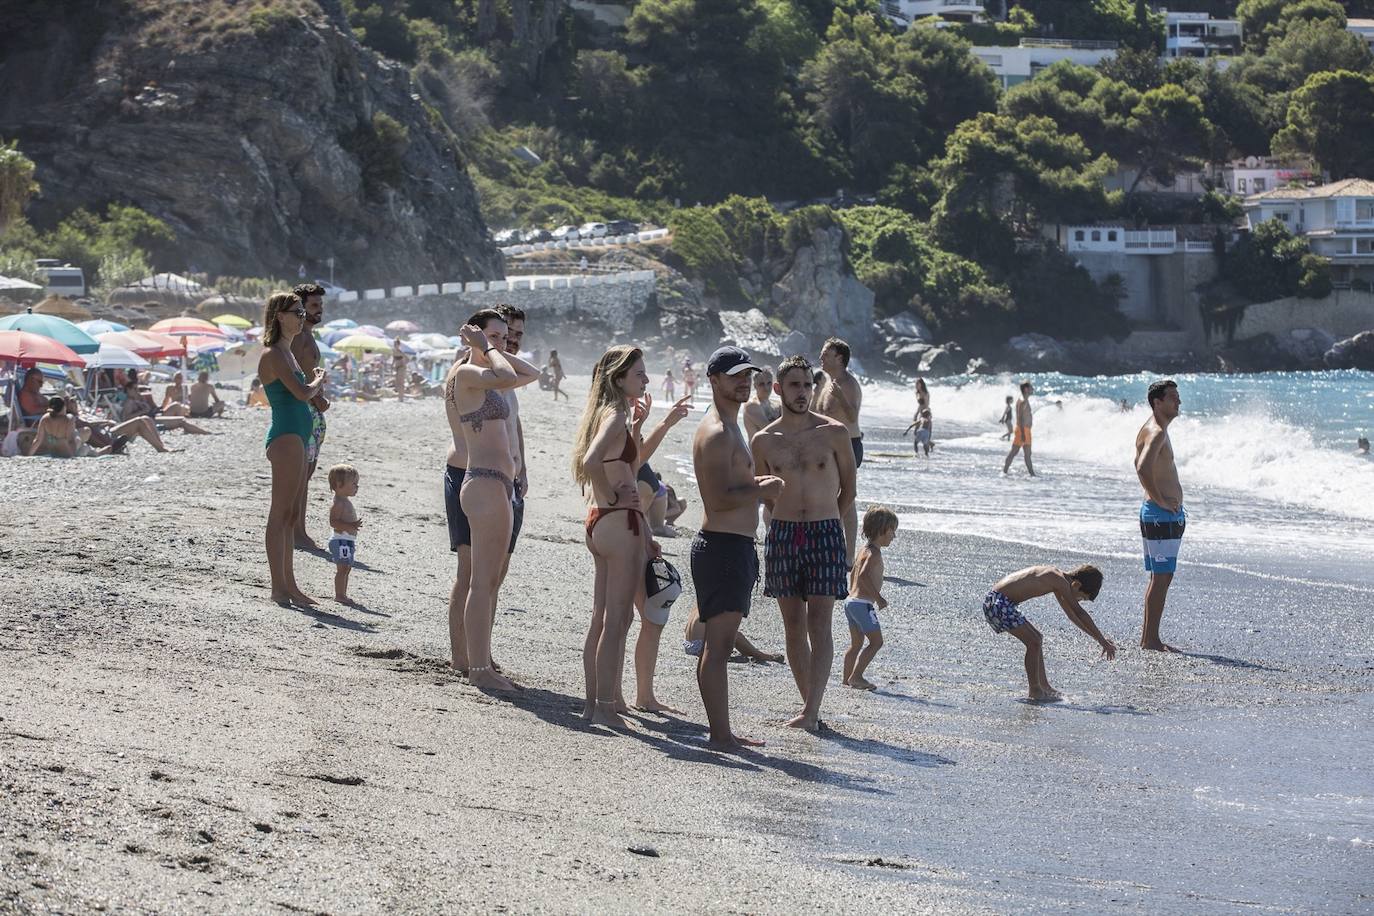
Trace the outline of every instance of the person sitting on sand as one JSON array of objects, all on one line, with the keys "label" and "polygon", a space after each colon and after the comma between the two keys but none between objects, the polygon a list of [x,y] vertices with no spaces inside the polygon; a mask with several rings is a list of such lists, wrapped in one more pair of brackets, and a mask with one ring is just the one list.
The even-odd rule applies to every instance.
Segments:
[{"label": "person sitting on sand", "polygon": [[330,524],[334,532],[328,544],[331,561],[335,564],[335,601],[352,607],[356,603],[346,595],[349,573],[355,562],[356,550],[356,539],[361,523],[359,516],[350,498],[357,495],[360,477],[356,468],[347,464],[339,464],[330,468],[327,479],[334,496],[329,516]]},{"label": "person sitting on sand", "polygon": [[[700,620],[699,606],[694,606],[689,615],[684,632],[684,653],[690,656],[700,657],[704,649],[706,630],[706,624]],[[779,663],[784,661],[784,656],[780,654],[768,653],[758,648],[742,633],[736,632],[733,649],[749,661]]]},{"label": "person sitting on sand", "polygon": [[121,409],[121,419],[128,420],[143,417],[149,418],[160,431],[180,430],[187,434],[200,435],[210,435],[209,431],[189,422],[186,418],[177,416],[159,416],[159,409],[153,401],[150,392],[146,389],[141,388],[136,377],[131,375],[123,388],[124,399]]},{"label": "person sitting on sand", "polygon": [[67,401],[67,410],[79,432],[87,429],[86,443],[96,450],[95,454],[123,454],[129,441],[134,438],[142,438],[159,453],[177,451],[166,446],[161,438],[156,426],[149,417],[138,417],[118,423],[97,419],[86,420],[80,413],[80,401],[71,396]]},{"label": "person sitting on sand", "polygon": [[265,408],[270,406],[263,389],[261,380],[255,377],[251,382],[249,391],[246,398],[245,405],[250,408]]},{"label": "person sitting on sand", "polygon": [[178,371],[174,374],[172,382],[164,388],[164,397],[158,412],[161,416],[189,416],[191,411],[188,392],[185,385],[183,372]]},{"label": "person sitting on sand", "polygon": [[[539,370],[506,350],[507,322],[496,309],[482,309],[472,315],[458,334],[469,349],[468,361],[453,366],[445,384],[447,410],[457,421],[466,449],[467,466],[458,489],[459,503],[469,532],[471,551],[471,578],[463,615],[463,646],[454,649],[453,668],[466,668],[470,685],[485,689],[511,691],[517,686],[491,664],[491,634],[501,575],[509,554],[514,521],[515,467],[509,424],[510,406],[501,392],[535,382]],[[465,658],[456,654],[462,648]]]},{"label": "person sitting on sand", "polygon": [[221,416],[225,407],[224,403],[219,397],[214,387],[209,381],[209,371],[200,371],[197,376],[197,380],[189,389],[189,416],[195,418],[209,418]]},{"label": "person sitting on sand", "polygon": [[47,412],[49,404],[41,394],[44,378],[40,369],[35,366],[27,369],[17,396],[18,424],[11,424],[17,427],[34,427]]},{"label": "person sitting on sand", "polygon": [[876,610],[887,608],[888,604],[881,594],[884,564],[881,550],[892,543],[898,528],[898,517],[887,507],[870,507],[862,520],[862,533],[866,543],[858,552],[850,577],[850,593],[844,606],[851,637],[851,645],[843,657],[843,683],[855,689],[873,690],[877,687],[863,677],[867,667],[884,643]]},{"label": "person sitting on sand", "polygon": [[272,410],[271,423],[265,439],[265,449],[272,471],[271,500],[265,537],[273,601],[283,605],[313,606],[319,602],[301,592],[294,577],[294,533],[297,513],[301,511],[299,495],[306,473],[306,445],[311,435],[313,423],[308,404],[322,392],[326,379],[324,370],[316,366],[309,381],[291,351],[291,340],[305,328],[306,312],[300,299],[293,292],[279,291],[268,297],[264,312],[262,341],[264,349],[257,369]]},{"label": "person sitting on sand", "polygon": [[1009,632],[1025,644],[1024,664],[1028,680],[1028,698],[1035,702],[1054,702],[1062,697],[1050,687],[1045,673],[1041,633],[1021,614],[1018,605],[1039,596],[1053,594],[1071,621],[1100,644],[1103,656],[1109,660],[1115,658],[1116,646],[1101,633],[1090,616],[1081,606],[1080,600],[1096,600],[1103,582],[1102,574],[1095,566],[1083,565],[1067,573],[1051,566],[1033,566],[1011,573],[998,581],[984,598],[983,611],[987,622],[996,634]]},{"label": "person sitting on sand", "polygon": [[[573,448],[572,467],[574,478],[590,495],[590,505],[585,524],[586,544],[595,561],[594,606],[583,651],[585,698],[583,716],[594,723],[619,728],[627,727],[620,713],[628,711],[619,691],[626,637],[638,590],[643,587],[647,559],[660,553],[643,513],[635,473],[652,455],[670,428],[686,416],[685,399],[676,403],[650,435],[641,441],[639,432],[648,414],[648,376],[640,348],[621,345],[612,347],[597,361]],[[651,672],[637,669],[639,697],[652,699]],[[647,637],[656,647],[663,626],[644,623],[644,629],[655,628]]]},{"label": "person sitting on sand", "polygon": [[49,399],[47,411],[38,419],[35,436],[27,452],[29,456],[43,455],[62,458],[75,458],[81,441],[77,433],[75,423],[67,414],[66,399],[60,396],[55,396]]}]

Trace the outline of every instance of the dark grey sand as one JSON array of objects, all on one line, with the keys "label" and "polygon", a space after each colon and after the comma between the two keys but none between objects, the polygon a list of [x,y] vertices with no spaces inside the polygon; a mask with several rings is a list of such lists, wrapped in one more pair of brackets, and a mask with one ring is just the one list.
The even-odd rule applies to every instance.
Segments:
[{"label": "dark grey sand", "polygon": [[[1130,648],[1138,611],[1128,595],[1098,617],[1123,644],[1122,658],[1108,665],[1054,608],[1039,608],[1051,680],[1072,699],[1059,709],[1023,705],[1019,652],[987,630],[976,607],[992,573],[1034,561],[1078,562],[979,539],[903,533],[889,559],[891,609],[884,620],[889,644],[871,669],[878,696],[831,685],[821,739],[781,726],[800,704],[783,665],[731,666],[737,730],[767,740],[765,752],[732,757],[707,752],[691,660],[680,651],[690,592],[675,605],[659,659],[658,698],[687,711],[683,718],[637,715],[630,735],[586,727],[577,716],[592,573],[566,457],[581,399],[554,406],[541,391],[522,399],[533,473],[526,525],[496,625],[496,657],[527,690],[510,700],[479,693],[448,673],[445,612],[453,565],[444,525],[441,478],[447,434],[439,401],[335,406],[321,462],[358,465],[363,526],[351,591],[367,609],[282,610],[268,600],[262,538],[269,470],[261,446],[265,413],[209,422],[217,438],[169,437],[186,452],[160,457],[138,443],[127,460],[0,460],[0,613],[0,911],[35,912],[731,912],[1370,911],[1374,886],[1367,807],[1345,818],[1269,810],[1244,787],[1267,786],[1272,761],[1300,762],[1336,795],[1368,797],[1370,686],[1367,625],[1358,646],[1288,657],[1242,627],[1216,634],[1195,614],[1179,636],[1224,647],[1223,659],[1146,657]],[[1194,608],[1242,594],[1266,608],[1292,605],[1294,594],[1217,571],[1195,582]],[[762,647],[782,650],[776,604],[758,595],[745,629]],[[333,591],[327,560],[298,552],[298,580],[320,598]],[[319,479],[309,508],[312,533],[326,539],[327,490]],[[671,435],[660,469],[685,452],[698,412]],[[1141,576],[1120,561],[1106,568],[1134,593]],[[692,501],[684,532],[700,517],[693,486],[667,474]],[[684,573],[688,538],[662,542]],[[1300,615],[1259,629],[1319,628]],[[1316,831],[1328,819],[1362,835]],[[1349,595],[1306,595],[1334,606]]]}]

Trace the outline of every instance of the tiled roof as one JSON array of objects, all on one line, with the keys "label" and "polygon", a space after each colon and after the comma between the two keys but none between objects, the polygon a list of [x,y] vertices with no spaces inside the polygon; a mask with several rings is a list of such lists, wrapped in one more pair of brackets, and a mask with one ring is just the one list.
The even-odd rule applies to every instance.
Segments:
[{"label": "tiled roof", "polygon": [[1283,188],[1252,195],[1246,198],[1246,203],[1256,203],[1267,200],[1280,200],[1285,199],[1300,200],[1323,199],[1345,196],[1374,196],[1374,180],[1356,179],[1347,179],[1309,188]]}]

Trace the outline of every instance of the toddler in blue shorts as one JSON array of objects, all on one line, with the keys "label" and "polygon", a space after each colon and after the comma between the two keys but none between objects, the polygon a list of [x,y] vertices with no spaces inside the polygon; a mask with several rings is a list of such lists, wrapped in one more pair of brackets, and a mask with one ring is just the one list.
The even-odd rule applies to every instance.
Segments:
[{"label": "toddler in blue shorts", "polygon": [[332,466],[328,473],[328,482],[334,494],[334,499],[330,512],[330,524],[334,532],[328,544],[331,560],[335,565],[335,600],[349,606],[356,604],[347,594],[349,573],[355,561],[356,551],[356,538],[361,521],[350,499],[358,493],[359,473],[355,467],[345,464]]},{"label": "toddler in blue shorts", "polygon": [[877,687],[863,677],[866,668],[884,643],[877,615],[877,609],[888,607],[881,593],[883,562],[881,549],[891,544],[897,531],[898,520],[894,512],[885,507],[871,507],[866,511],[861,528],[867,543],[858,551],[850,577],[850,589],[844,607],[851,635],[851,644],[843,659],[843,683],[856,689],[873,690]]}]

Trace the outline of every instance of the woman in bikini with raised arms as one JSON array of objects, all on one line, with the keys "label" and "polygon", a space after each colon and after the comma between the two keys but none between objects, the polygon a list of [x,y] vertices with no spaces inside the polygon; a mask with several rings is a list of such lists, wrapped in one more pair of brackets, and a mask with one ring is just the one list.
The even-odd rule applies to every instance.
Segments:
[{"label": "woman in bikini with raised arms", "polygon": [[619,713],[628,711],[620,692],[627,634],[638,589],[643,588],[646,562],[658,552],[639,500],[636,473],[640,465],[648,461],[670,428],[687,414],[686,398],[678,402],[644,441],[638,432],[648,414],[648,400],[641,404],[649,384],[641,349],[618,345],[605,352],[596,365],[572,455],[572,470],[577,483],[590,488],[591,507],[586,520],[586,543],[595,563],[594,607],[583,655],[587,697],[583,715],[594,723],[622,728],[627,725]]},{"label": "woman in bikini with raised arms", "polygon": [[449,410],[457,412],[467,451],[467,466],[458,498],[471,530],[471,580],[463,614],[469,683],[482,689],[515,690],[515,684],[491,667],[491,628],[500,574],[511,538],[514,465],[507,430],[508,403],[499,391],[525,385],[538,380],[539,370],[527,362],[504,352],[507,327],[499,312],[486,308],[475,313],[459,332],[471,355],[451,369],[444,385]]},{"label": "woman in bikini with raised arms", "polygon": [[305,311],[300,299],[290,292],[276,292],[269,297],[264,313],[262,342],[265,348],[259,362],[258,375],[271,408],[271,425],[266,437],[266,454],[272,468],[271,501],[265,539],[271,582],[271,597],[277,604],[311,606],[319,603],[299,590],[294,577],[293,560],[294,548],[293,533],[299,506],[299,492],[306,475],[305,444],[311,432],[312,420],[307,404],[319,394],[325,383],[325,371],[316,367],[309,382],[290,350],[291,341],[305,327]]}]

